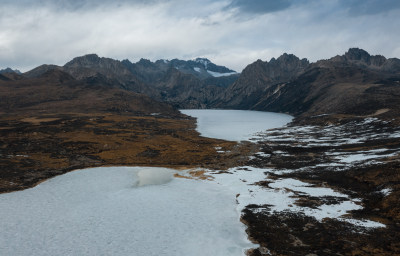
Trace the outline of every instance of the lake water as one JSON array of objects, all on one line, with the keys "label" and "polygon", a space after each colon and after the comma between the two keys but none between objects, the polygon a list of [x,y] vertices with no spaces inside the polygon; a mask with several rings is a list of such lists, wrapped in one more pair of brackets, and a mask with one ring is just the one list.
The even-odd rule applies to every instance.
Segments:
[{"label": "lake water", "polygon": [[[190,180],[173,178],[176,170],[152,167],[103,167],[74,171],[46,181],[31,189],[0,195],[0,255],[114,255],[118,256],[131,255],[211,255],[215,256],[244,255],[244,250],[254,246],[247,238],[244,225],[239,221],[241,209],[237,203],[237,192],[232,190],[232,186],[221,186],[224,182]],[[197,117],[199,131],[204,136],[236,141],[249,139],[254,133],[284,125],[292,120],[288,115],[261,112],[228,110],[181,110],[186,114]],[[261,170],[257,175],[262,179],[265,175]]]},{"label": "lake water", "polygon": [[283,126],[292,121],[293,117],[289,115],[277,113],[256,111],[238,110],[220,110],[198,109],[186,109],[181,111],[182,113],[197,118],[197,129],[202,136],[207,137],[235,141],[248,140],[254,136],[257,132],[261,132],[266,130]]}]

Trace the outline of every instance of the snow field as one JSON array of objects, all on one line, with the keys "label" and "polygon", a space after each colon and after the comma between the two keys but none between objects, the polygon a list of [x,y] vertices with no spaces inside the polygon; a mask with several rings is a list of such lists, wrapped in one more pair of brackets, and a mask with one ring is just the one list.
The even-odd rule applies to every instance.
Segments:
[{"label": "snow field", "polygon": [[[235,199],[228,190],[222,189],[214,183],[183,179],[163,180],[163,184],[157,179],[158,185],[145,185],[138,187],[138,173],[147,171],[171,174],[171,170],[163,168],[123,167],[102,167],[75,171],[49,180],[31,189],[0,195],[0,231],[0,255],[222,255],[244,255],[244,249],[255,246],[247,240],[243,224],[239,222],[239,212],[235,210]],[[147,181],[152,180],[146,177]]]}]

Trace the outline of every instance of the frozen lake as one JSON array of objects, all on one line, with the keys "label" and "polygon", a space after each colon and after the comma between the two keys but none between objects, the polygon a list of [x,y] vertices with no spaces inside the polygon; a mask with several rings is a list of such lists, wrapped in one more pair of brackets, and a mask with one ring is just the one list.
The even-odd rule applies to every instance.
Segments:
[{"label": "frozen lake", "polygon": [[[133,255],[211,255],[215,256],[244,255],[245,250],[255,246],[247,238],[245,227],[239,220],[242,208],[247,204],[246,188],[240,178],[236,185],[231,179],[235,176],[224,175],[213,181],[205,181],[173,178],[176,170],[152,167],[103,167],[74,171],[46,181],[31,189],[0,195],[0,255],[114,255],[118,256]],[[204,136],[236,141],[249,139],[256,133],[267,129],[283,126],[293,118],[287,115],[263,112],[232,110],[181,110],[184,113],[198,118],[198,130]],[[265,175],[261,172],[251,173],[261,180]],[[237,190],[244,195],[237,202]]]},{"label": "frozen lake", "polygon": [[249,140],[251,138],[257,133],[269,129],[281,127],[292,121],[292,116],[278,113],[256,111],[240,110],[225,110],[203,109],[185,109],[180,111],[187,115],[197,118],[197,129],[202,136],[206,137],[215,138],[233,141]]},{"label": "frozen lake", "polygon": [[[285,170],[239,166],[229,169],[226,173],[212,172],[207,173],[214,179],[208,180],[198,180],[175,178],[176,170],[154,167],[102,167],[74,171],[46,181],[31,189],[0,195],[0,255],[26,256],[31,255],[43,256],[48,255],[114,255],[118,256],[133,255],[184,255],[243,256],[246,249],[257,246],[248,241],[244,226],[239,219],[242,210],[249,204],[269,205],[271,211],[282,212],[301,212],[322,221],[326,218],[334,218],[364,227],[385,227],[380,223],[367,220],[350,219],[345,217],[348,212],[361,209],[360,200],[351,198],[329,188],[321,187],[289,178],[271,179],[267,172],[279,173]],[[230,140],[242,140],[250,138],[252,134],[283,125],[292,120],[290,116],[272,113],[246,111],[218,110],[182,110],[183,113],[197,117],[199,129],[202,135]],[[296,205],[296,193],[319,197],[333,196],[343,199],[336,204],[323,204],[315,209]],[[342,158],[342,162],[358,161],[360,156],[356,155],[351,158]],[[269,187],[259,186],[258,181],[269,181]],[[184,176],[190,176],[189,170],[178,172]],[[258,152],[253,157],[267,155],[263,152]]]},{"label": "frozen lake", "polygon": [[211,182],[173,178],[172,174],[177,171],[171,169],[146,167],[104,167],[74,171],[47,181],[31,189],[0,195],[0,255],[121,255],[212,255],[219,256],[233,255],[244,256],[243,249],[253,246],[246,238],[244,225],[239,222],[239,213],[236,209],[235,198],[229,190]]}]

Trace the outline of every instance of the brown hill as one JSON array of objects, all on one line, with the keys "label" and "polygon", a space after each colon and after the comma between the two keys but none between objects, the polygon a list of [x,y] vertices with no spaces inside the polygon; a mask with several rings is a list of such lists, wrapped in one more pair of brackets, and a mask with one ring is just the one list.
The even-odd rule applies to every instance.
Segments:
[{"label": "brown hill", "polygon": [[174,109],[169,105],[154,100],[145,95],[136,93],[118,88],[111,88],[101,79],[97,80],[93,78],[84,80],[77,80],[69,74],[59,69],[49,69],[38,77],[19,80],[0,81],[0,112],[5,113],[63,113],[74,112],[78,113],[101,112],[127,112],[141,114],[161,113],[167,115],[175,116],[180,115],[178,111]]},{"label": "brown hill", "polygon": [[[216,166],[223,168],[229,161],[221,161],[222,157],[230,158],[246,158],[239,154],[234,142],[230,142],[200,137],[195,130],[195,120],[183,115],[169,104],[157,101],[145,95],[114,87],[114,79],[107,79],[105,75],[99,74],[78,80],[68,73],[58,68],[47,70],[38,76],[31,78],[23,77],[18,80],[0,79],[0,136],[2,140],[0,147],[0,193],[28,188],[44,180],[69,171],[89,167],[110,165],[137,166],[163,166],[175,168],[209,167]],[[220,156],[216,151],[216,147],[231,152],[233,156]],[[247,153],[251,148],[243,148]]]}]

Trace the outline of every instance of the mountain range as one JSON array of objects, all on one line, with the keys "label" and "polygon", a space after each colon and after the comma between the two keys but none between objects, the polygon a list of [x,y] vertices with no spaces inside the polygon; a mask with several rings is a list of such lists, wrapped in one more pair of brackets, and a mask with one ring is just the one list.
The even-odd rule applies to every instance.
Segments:
[{"label": "mountain range", "polygon": [[[258,60],[245,68],[240,74],[226,67],[217,65],[204,58],[186,61],[177,59],[152,61],[144,59],[134,63],[128,60],[120,61],[91,54],[75,58],[63,66],[43,65],[21,74],[10,69],[0,73],[0,79],[3,90],[2,98],[9,102],[13,87],[6,89],[5,84],[31,85],[39,83],[43,86],[62,88],[82,88],[106,92],[113,90],[123,94],[144,95],[153,101],[164,102],[179,108],[222,108],[245,109],[280,112],[306,117],[325,114],[356,115],[366,115],[381,114],[394,116],[400,113],[400,60],[396,58],[386,58],[380,55],[374,56],[359,48],[351,48],[345,54],[311,63],[306,59],[300,59],[294,55],[286,53],[269,61]],[[43,93],[41,100],[56,101],[53,94],[46,97]],[[6,105],[3,100],[3,108],[7,105],[9,110],[13,104]],[[114,104],[119,99],[113,99]]]},{"label": "mountain range", "polygon": [[285,112],[295,115],[307,116],[325,114],[338,114],[371,115],[384,109],[397,113],[400,103],[400,60],[395,58],[387,59],[382,56],[372,56],[362,49],[351,48],[343,56],[336,56],[327,60],[321,60],[311,64],[305,59],[301,60],[294,55],[284,54],[276,59],[272,59],[268,62],[258,61],[247,66],[243,71],[239,79],[226,90],[221,98],[217,101],[216,106],[224,107],[270,111]]}]

